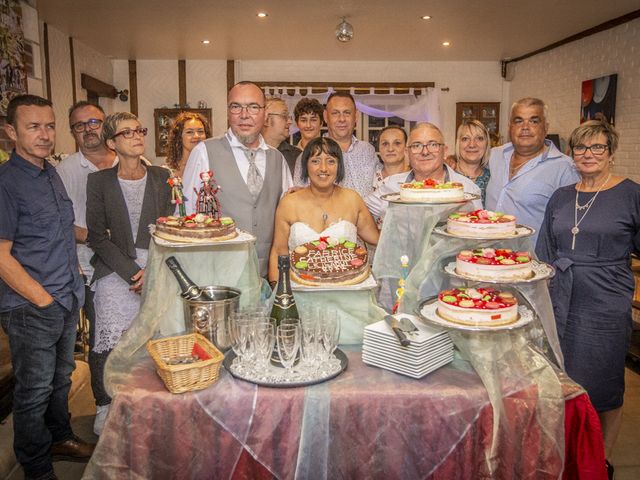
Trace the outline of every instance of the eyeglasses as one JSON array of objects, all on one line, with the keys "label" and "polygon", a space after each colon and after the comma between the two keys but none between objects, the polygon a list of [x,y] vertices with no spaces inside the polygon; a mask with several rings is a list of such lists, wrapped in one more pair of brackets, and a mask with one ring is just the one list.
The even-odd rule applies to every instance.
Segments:
[{"label": "eyeglasses", "polygon": [[72,125],[71,128],[75,133],[81,133],[87,129],[92,130],[97,130],[103,123],[103,121],[99,119],[94,119],[92,118],[85,122],[78,122]]},{"label": "eyeglasses", "polygon": [[603,155],[608,148],[608,145],[602,144],[594,144],[590,146],[584,146],[586,145],[579,144],[572,148],[573,153],[580,156],[585,155],[587,150],[591,151],[592,155],[598,156]]},{"label": "eyeglasses", "polygon": [[290,114],[286,113],[278,113],[272,112],[274,113],[268,113],[268,116],[279,116],[283,118],[285,120],[291,120]]},{"label": "eyeglasses", "polygon": [[426,143],[414,142],[409,145],[409,150],[410,148],[411,153],[417,154],[422,152],[425,147],[429,153],[435,153],[439,152],[444,144],[436,142],[430,142]]},{"label": "eyeglasses", "polygon": [[236,103],[232,103],[228,105],[228,111],[232,114],[236,115],[241,113],[245,109],[249,114],[254,115],[259,114],[260,110],[265,108],[265,106],[262,106],[256,103],[253,103],[244,105]]},{"label": "eyeglasses", "polygon": [[142,137],[146,136],[148,132],[148,128],[144,127],[139,127],[135,129],[126,129],[113,135],[111,138],[113,139],[119,136],[123,136],[126,139],[132,139],[136,133],[140,136]]}]

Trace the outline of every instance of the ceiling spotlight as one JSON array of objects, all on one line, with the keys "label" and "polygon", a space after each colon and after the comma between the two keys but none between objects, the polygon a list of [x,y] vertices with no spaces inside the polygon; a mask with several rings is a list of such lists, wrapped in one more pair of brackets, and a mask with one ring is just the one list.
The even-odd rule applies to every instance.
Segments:
[{"label": "ceiling spotlight", "polygon": [[264,18],[268,16],[268,14],[264,12],[258,12],[256,16],[260,18]]},{"label": "ceiling spotlight", "polygon": [[426,20],[430,20],[432,17],[428,15],[425,15],[421,17],[421,19]]},{"label": "ceiling spotlight", "polygon": [[450,42],[446,41],[441,43],[443,44],[441,45],[446,46],[450,46]]},{"label": "ceiling spotlight", "polygon": [[336,28],[336,38],[341,42],[347,42],[351,40],[354,35],[353,26],[346,21],[345,17],[342,17],[342,21]]},{"label": "ceiling spotlight", "polygon": [[204,39],[201,43],[206,45],[210,44],[210,40]]},{"label": "ceiling spotlight", "polygon": [[120,101],[126,102],[128,99],[129,91],[128,89],[124,89],[122,90],[116,92]]}]

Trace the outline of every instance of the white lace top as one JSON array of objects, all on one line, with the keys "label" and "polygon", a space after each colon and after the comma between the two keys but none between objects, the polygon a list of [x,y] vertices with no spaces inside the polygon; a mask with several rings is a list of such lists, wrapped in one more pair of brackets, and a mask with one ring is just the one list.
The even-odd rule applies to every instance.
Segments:
[{"label": "white lace top", "polygon": [[[96,314],[95,343],[93,350],[98,353],[106,352],[112,350],[137,314],[140,307],[140,295],[129,290],[130,284],[124,281],[116,272],[97,280],[94,301]],[[147,177],[145,176],[140,180],[118,180],[125,199],[134,240],[136,239],[138,231]],[[142,269],[146,265],[148,250],[136,248],[136,262]]]}]

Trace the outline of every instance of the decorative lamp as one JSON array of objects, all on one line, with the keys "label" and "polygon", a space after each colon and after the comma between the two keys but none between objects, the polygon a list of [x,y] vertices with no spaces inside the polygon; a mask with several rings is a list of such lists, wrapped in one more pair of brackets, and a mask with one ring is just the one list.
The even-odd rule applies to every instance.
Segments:
[{"label": "decorative lamp", "polygon": [[341,42],[346,42],[350,41],[353,37],[354,33],[352,25],[346,21],[345,17],[342,17],[342,21],[338,25],[336,29],[336,38]]}]

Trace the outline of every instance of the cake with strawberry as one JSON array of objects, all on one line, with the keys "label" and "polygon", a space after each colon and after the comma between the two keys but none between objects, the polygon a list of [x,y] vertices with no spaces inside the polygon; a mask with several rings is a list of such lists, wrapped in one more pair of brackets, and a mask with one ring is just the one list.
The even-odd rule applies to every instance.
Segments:
[{"label": "cake with strawberry", "polygon": [[462,183],[454,182],[449,182],[441,183],[433,179],[427,179],[421,182],[417,181],[400,184],[400,198],[402,201],[413,202],[438,203],[456,202],[464,200],[464,191]]},{"label": "cake with strawberry", "polygon": [[355,243],[344,239],[336,239],[329,237],[321,237],[317,240],[299,245],[290,254],[291,264],[290,277],[294,282],[305,285],[317,286],[338,285],[353,285],[361,282],[369,276],[368,254],[366,248],[359,246]]},{"label": "cake with strawberry", "polygon": [[454,323],[465,325],[485,327],[496,327],[515,323],[518,319],[518,300],[512,293],[491,288],[460,288],[445,290],[439,293],[437,304],[437,313],[441,318]]},{"label": "cake with strawberry", "polygon": [[487,238],[499,238],[514,235],[516,232],[516,216],[488,210],[476,210],[471,212],[456,212],[449,215],[447,221],[447,232],[453,235],[464,237]]},{"label": "cake with strawberry", "polygon": [[456,272],[460,275],[471,279],[482,280],[513,281],[530,278],[533,274],[531,256],[529,252],[519,251],[514,251],[510,249],[479,248],[474,250],[464,250],[459,253],[456,258]]},{"label": "cake with strawberry", "polygon": [[191,243],[219,241],[231,239],[237,236],[236,225],[233,219],[229,217],[222,217],[217,219],[201,213],[181,217],[171,216],[158,218],[155,227],[155,235],[166,240],[181,242]]}]

